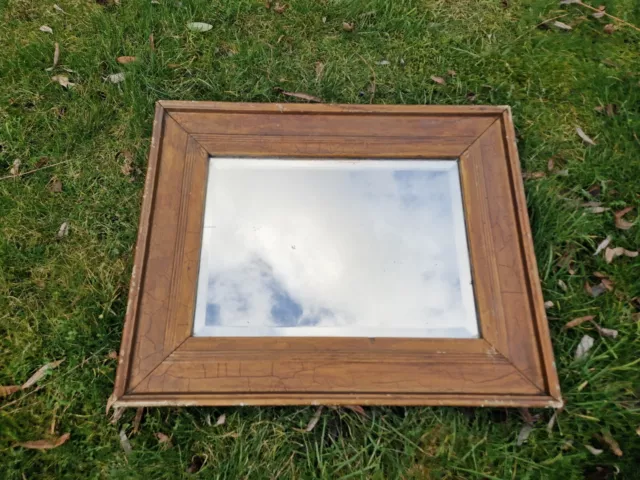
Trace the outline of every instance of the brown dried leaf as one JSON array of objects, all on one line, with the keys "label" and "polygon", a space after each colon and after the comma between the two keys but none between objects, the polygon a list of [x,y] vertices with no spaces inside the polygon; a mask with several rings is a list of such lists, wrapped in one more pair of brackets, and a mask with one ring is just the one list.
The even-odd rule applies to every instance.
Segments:
[{"label": "brown dried leaf", "polygon": [[124,158],[124,161],[122,166],[121,167],[121,172],[126,176],[131,176],[131,175],[133,171],[133,156],[132,152],[126,150],[122,152],[121,153]]},{"label": "brown dried leaf", "polygon": [[270,9],[271,7],[271,0],[265,0],[265,7],[266,9]]},{"label": "brown dried leaf", "polygon": [[638,256],[638,251],[633,251],[627,250],[621,247],[617,247],[613,248],[606,248],[605,253],[605,261],[610,264],[616,257],[624,255],[628,257],[633,258]]},{"label": "brown dried leaf", "polygon": [[576,127],[576,132],[582,140],[586,143],[590,145],[596,145],[596,144],[580,127]]},{"label": "brown dried leaf", "polygon": [[52,77],[51,76],[51,80],[58,83],[63,87],[69,89],[67,88],[72,88],[77,84],[70,82],[68,77],[64,75],[57,75]]},{"label": "brown dried leaf", "polygon": [[119,437],[121,446],[125,453],[125,455],[129,455],[132,451],[132,448],[124,428],[119,432]]},{"label": "brown dried leaf", "polygon": [[133,434],[134,434],[138,433],[143,416],[144,412],[144,407],[138,407],[136,411],[136,414],[133,421]]},{"label": "brown dried leaf", "polygon": [[362,406],[352,405],[348,405],[344,407],[344,408],[348,409],[366,418],[368,418],[368,416]]},{"label": "brown dried leaf", "polygon": [[595,456],[599,455],[604,452],[603,451],[602,449],[598,449],[592,446],[587,444],[585,447],[589,452]]},{"label": "brown dried leaf", "polygon": [[202,457],[197,455],[193,457],[192,458],[191,463],[187,469],[186,468],[186,472],[190,474],[194,474],[201,470],[204,465],[205,461],[206,460]]},{"label": "brown dried leaf", "polygon": [[120,56],[116,59],[118,63],[122,64],[126,64],[131,63],[137,61],[137,57],[133,56]]},{"label": "brown dried leaf", "polygon": [[592,15],[592,17],[599,19],[605,16],[605,12],[603,11],[597,11],[599,12],[594,12]]},{"label": "brown dried leaf", "polygon": [[343,22],[342,27],[344,31],[351,32],[353,31],[355,26],[353,22],[349,23],[350,22]]},{"label": "brown dried leaf", "polygon": [[321,414],[323,410],[323,406],[320,406],[316,411],[305,429],[306,432],[309,432],[313,430],[317,424],[320,418]]},{"label": "brown dried leaf", "polygon": [[549,171],[553,171],[555,164],[554,159],[552,156],[548,161],[547,166],[547,170]]},{"label": "brown dried leaf", "polygon": [[110,351],[108,354],[108,358],[113,360],[117,360],[118,358],[118,353],[115,351]]},{"label": "brown dried leaf", "polygon": [[609,234],[603,241],[599,243],[594,253],[594,256],[596,256],[608,246],[612,238]]},{"label": "brown dried leaf", "polygon": [[608,432],[604,432],[603,435],[597,437],[608,445],[611,450],[616,456],[621,457],[623,456],[623,452],[620,447],[618,443]]},{"label": "brown dried leaf", "polygon": [[430,76],[431,80],[441,85],[446,85],[446,82],[444,78],[437,76]]},{"label": "brown dried leaf", "polygon": [[161,445],[162,443],[166,448],[170,448],[172,447],[172,443],[170,439],[170,437],[163,433],[159,432],[158,431],[155,435]]},{"label": "brown dried leaf", "polygon": [[588,294],[594,298],[595,298],[606,292],[606,287],[601,283],[598,284],[592,287],[588,281],[586,282],[585,283],[585,289]]},{"label": "brown dried leaf", "polygon": [[594,325],[599,334],[604,337],[613,338],[615,339],[618,335],[618,330],[601,327],[601,326],[594,322],[593,323]]},{"label": "brown dried leaf", "polygon": [[309,94],[297,92],[291,92],[285,91],[281,89],[278,89],[283,95],[296,98],[302,99],[311,102],[321,103],[324,101],[323,100],[317,97],[313,96]]},{"label": "brown dried leaf", "polygon": [[20,386],[16,385],[11,385],[7,386],[0,386],[0,398],[8,396],[20,390],[21,388]]},{"label": "brown dried leaf", "polygon": [[50,191],[54,193],[58,193],[62,192],[62,182],[55,176],[53,176],[50,180],[47,187]]},{"label": "brown dried leaf", "polygon": [[585,316],[576,318],[570,321],[566,324],[564,325],[563,329],[569,329],[577,326],[583,323],[588,321],[592,321],[595,317],[594,315],[588,315],[590,316]]},{"label": "brown dried leaf", "polygon": [[606,25],[605,25],[604,29],[603,29],[606,34],[613,34],[616,29],[615,25],[613,24],[608,24]]},{"label": "brown dried leaf", "polygon": [[528,424],[525,424],[520,431],[517,437],[516,444],[518,446],[520,446],[526,442],[531,433],[534,427]]},{"label": "brown dried leaf", "polygon": [[622,217],[635,208],[631,206],[623,209],[614,213],[616,227],[623,230],[627,230],[631,228],[634,224],[634,222],[629,222]]},{"label": "brown dried leaf", "polygon": [[60,55],[60,50],[58,42],[56,42],[54,46],[54,52],[53,63],[53,67],[56,67],[58,63]]},{"label": "brown dried leaf", "polygon": [[601,281],[602,284],[607,290],[612,291],[614,287],[614,282],[612,281],[608,278],[602,278]]},{"label": "brown dried leaf", "polygon": [[62,363],[66,360],[63,357],[63,359],[56,361],[48,363],[43,366],[34,373],[21,387],[23,390],[31,387],[45,376],[47,372],[58,367]]},{"label": "brown dried leaf", "polygon": [[545,310],[548,309],[553,308],[554,306],[554,302],[552,301],[545,301],[544,304]]},{"label": "brown dried leaf", "polygon": [[114,410],[113,414],[110,420],[110,424],[114,425],[118,423],[118,422],[122,417],[125,411],[125,407],[115,407]]},{"label": "brown dried leaf", "polygon": [[581,360],[585,358],[589,350],[593,347],[595,340],[588,335],[584,335],[581,340],[576,349],[575,354],[575,360]]},{"label": "brown dried leaf", "polygon": [[17,176],[20,172],[19,172],[21,164],[21,160],[17,159],[15,159],[10,170],[10,174],[13,176]]},{"label": "brown dried leaf", "polygon": [[287,5],[285,4],[281,4],[278,2],[276,2],[273,8],[273,10],[277,13],[282,14],[287,9]]},{"label": "brown dried leaf", "polygon": [[40,440],[24,442],[17,444],[24,448],[40,450],[46,450],[56,448],[60,446],[66,442],[70,437],[70,433],[66,433],[54,440]]},{"label": "brown dried leaf", "polygon": [[572,27],[562,22],[558,21],[554,21],[553,24],[556,28],[567,31],[572,30]]}]

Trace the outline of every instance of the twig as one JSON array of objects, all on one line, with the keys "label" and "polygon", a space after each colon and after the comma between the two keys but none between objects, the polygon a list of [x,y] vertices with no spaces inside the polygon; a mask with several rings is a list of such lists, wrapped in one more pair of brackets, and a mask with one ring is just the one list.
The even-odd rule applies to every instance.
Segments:
[{"label": "twig", "polygon": [[579,0],[578,0],[574,2],[574,3],[582,6],[592,10],[592,11],[599,12],[603,13],[604,15],[617,21],[627,26],[628,26],[637,31],[640,32],[640,28],[639,28],[634,25],[619,18],[609,14],[605,11],[602,11],[599,9],[590,5],[586,4]]},{"label": "twig", "polygon": [[371,104],[372,103],[375,96],[376,90],[376,80],[375,71],[370,64],[363,56],[358,53],[357,55],[358,55],[369,68],[371,72],[372,76],[371,81],[372,79],[372,85],[371,83],[370,90],[371,94],[369,103]]},{"label": "twig", "polygon": [[67,160],[53,164],[44,166],[39,168],[24,172],[19,173],[15,175],[9,175],[4,177],[0,177],[0,181],[2,180],[20,177],[26,175],[45,169],[54,167],[63,164],[67,163],[71,160]]}]

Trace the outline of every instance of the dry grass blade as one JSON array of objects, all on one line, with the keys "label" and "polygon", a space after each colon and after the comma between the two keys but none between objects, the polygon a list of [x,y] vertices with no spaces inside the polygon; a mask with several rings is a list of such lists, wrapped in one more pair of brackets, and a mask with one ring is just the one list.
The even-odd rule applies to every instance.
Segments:
[{"label": "dry grass blade", "polygon": [[60,54],[60,50],[59,43],[57,42],[55,42],[54,48],[53,67],[56,67],[59,61]]},{"label": "dry grass blade", "polygon": [[612,238],[611,236],[607,236],[601,243],[599,243],[594,253],[594,256],[596,256],[602,251],[609,245]]},{"label": "dry grass blade", "polygon": [[589,351],[593,347],[595,340],[588,335],[584,335],[581,340],[576,350],[575,355],[575,360],[580,360],[584,359]]},{"label": "dry grass blade", "polygon": [[589,452],[595,456],[599,455],[604,452],[603,451],[602,449],[598,449],[592,446],[587,444],[585,447]]},{"label": "dry grass blade", "polygon": [[39,29],[41,32],[53,34],[53,32],[52,28],[46,25],[42,25]]},{"label": "dry grass blade", "polygon": [[320,406],[316,411],[305,429],[306,432],[309,432],[313,430],[317,424],[319,420],[323,410],[323,406]]},{"label": "dry grass blade", "polygon": [[566,323],[563,328],[565,330],[576,327],[576,326],[580,325],[585,322],[591,321],[596,317],[593,315],[588,315],[590,316],[585,316],[576,318]]},{"label": "dry grass blade", "polygon": [[122,64],[126,64],[134,62],[137,60],[137,57],[133,56],[120,56],[116,59],[118,63]]},{"label": "dry grass blade", "polygon": [[631,206],[623,209],[614,213],[615,220],[615,224],[618,229],[627,230],[631,228],[634,224],[634,222],[630,222],[622,218],[635,207]]},{"label": "dry grass blade", "polygon": [[323,76],[325,65],[321,62],[319,61],[315,63],[315,67],[316,79],[318,82]]},{"label": "dry grass blade", "polygon": [[581,139],[586,143],[590,145],[596,145],[596,142],[589,137],[580,127],[576,127],[576,132]]},{"label": "dry grass blade", "polygon": [[54,3],[53,8],[58,12],[63,14],[67,14],[66,13],[59,5],[55,4]]},{"label": "dry grass blade", "polygon": [[65,360],[63,359],[57,361],[48,363],[43,366],[34,373],[21,387],[23,390],[31,387],[45,376],[47,372],[58,367]]},{"label": "dry grass blade", "polygon": [[368,418],[368,416],[362,406],[353,405],[350,405],[343,407],[350,410],[366,418]]},{"label": "dry grass blade", "polygon": [[520,431],[517,437],[516,443],[517,447],[522,445],[526,442],[530,435],[534,427],[528,424],[525,424]]},{"label": "dry grass blade", "polygon": [[136,411],[136,414],[133,423],[133,432],[135,435],[139,431],[144,412],[144,407],[138,407]]},{"label": "dry grass blade", "polygon": [[126,455],[128,455],[132,452],[132,448],[124,428],[119,432],[119,434],[120,444]]},{"label": "dry grass blade", "polygon": [[17,444],[20,446],[27,449],[46,450],[56,448],[68,441],[70,437],[70,433],[66,433],[54,440],[40,440],[24,442]]},{"label": "dry grass blade", "polygon": [[598,439],[607,444],[612,452],[619,457],[623,457],[623,452],[620,447],[617,441],[612,437],[610,433],[604,432],[603,434],[598,436]]},{"label": "dry grass blade", "polygon": [[446,85],[446,82],[444,78],[437,76],[430,76],[431,80],[441,85]]},{"label": "dry grass blade", "polygon": [[224,425],[226,422],[226,414],[221,414],[218,418],[215,425],[218,426]]},{"label": "dry grass blade", "polygon": [[541,171],[538,171],[534,172],[523,172],[522,175],[523,179],[538,179],[546,177],[546,173]]},{"label": "dry grass blade", "polygon": [[8,396],[20,390],[21,388],[20,386],[16,385],[11,385],[7,386],[0,386],[0,398]]},{"label": "dry grass blade", "polygon": [[323,103],[323,100],[319,98],[309,94],[298,92],[291,92],[285,91],[281,89],[278,89],[283,95],[300,99],[305,100],[311,102],[319,103]]},{"label": "dry grass blade", "polygon": [[562,22],[558,21],[554,21],[553,24],[556,28],[567,31],[572,30],[572,27]]},{"label": "dry grass blade", "polygon": [[551,417],[546,427],[548,433],[551,434],[555,425],[559,411],[560,410],[556,410]]}]

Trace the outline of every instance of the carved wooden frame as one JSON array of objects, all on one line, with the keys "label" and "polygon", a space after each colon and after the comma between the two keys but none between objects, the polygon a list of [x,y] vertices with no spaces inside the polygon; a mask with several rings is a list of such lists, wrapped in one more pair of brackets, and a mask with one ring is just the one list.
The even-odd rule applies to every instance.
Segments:
[{"label": "carved wooden frame", "polygon": [[[350,404],[560,407],[562,403],[533,248],[510,108],[499,106],[408,106],[269,104],[163,101],[157,103],[133,271],[113,399],[116,406]],[[328,158],[417,158],[458,159],[481,339],[318,338],[227,338],[191,336],[199,264],[208,158],[214,156]]]}]

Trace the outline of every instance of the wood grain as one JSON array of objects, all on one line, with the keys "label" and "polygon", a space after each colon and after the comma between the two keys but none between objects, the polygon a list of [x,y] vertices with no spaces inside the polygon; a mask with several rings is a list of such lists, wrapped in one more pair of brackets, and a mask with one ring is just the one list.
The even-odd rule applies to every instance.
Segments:
[{"label": "wood grain", "polygon": [[[282,405],[318,403],[353,404],[560,406],[561,401],[536,267],[510,112],[506,107],[249,104],[162,101],[157,108],[134,268],[115,389],[116,405]],[[226,156],[330,158],[460,158],[460,172],[481,339],[295,338],[191,338],[202,227],[208,156]]]}]

